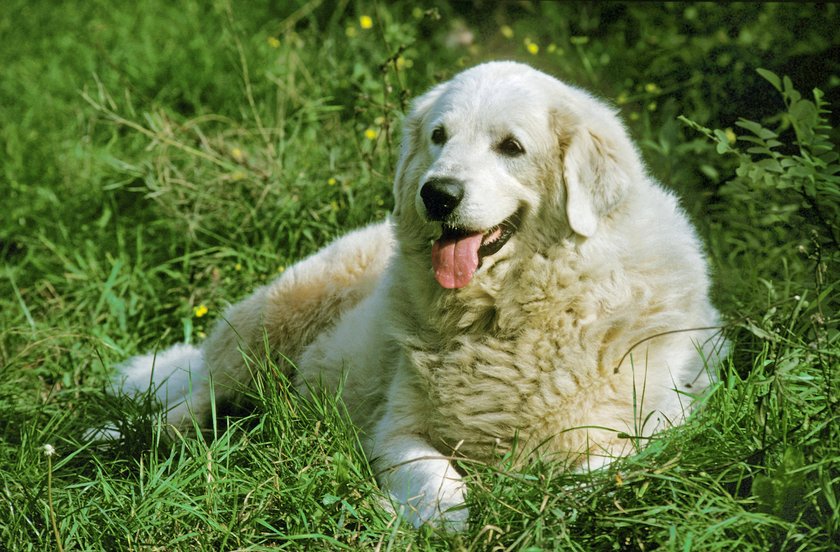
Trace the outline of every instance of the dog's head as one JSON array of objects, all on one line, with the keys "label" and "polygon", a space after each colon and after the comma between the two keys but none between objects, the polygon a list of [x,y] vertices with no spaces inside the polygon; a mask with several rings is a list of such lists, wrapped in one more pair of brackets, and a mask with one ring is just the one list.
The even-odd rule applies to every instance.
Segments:
[{"label": "dog's head", "polygon": [[517,250],[539,250],[574,235],[587,239],[595,235],[602,220],[619,205],[635,181],[644,177],[639,157],[619,120],[610,109],[584,92],[520,63],[492,62],[469,69],[418,98],[405,122],[403,144],[395,182],[395,218],[400,246],[405,254],[427,256],[438,283],[445,288],[460,288],[468,285],[484,265],[515,255]]}]

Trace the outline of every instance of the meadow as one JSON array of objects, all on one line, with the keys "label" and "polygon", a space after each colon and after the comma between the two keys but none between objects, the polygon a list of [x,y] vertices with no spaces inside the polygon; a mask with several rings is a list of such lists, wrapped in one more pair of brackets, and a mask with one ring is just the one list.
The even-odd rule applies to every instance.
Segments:
[{"label": "meadow", "polygon": [[[37,2],[6,0],[0,20],[0,550],[252,550],[284,549],[466,550],[837,550],[840,536],[840,167],[838,160],[840,81],[840,7],[832,4],[729,4],[428,2],[166,0]],[[340,234],[387,215],[402,118],[411,98],[465,67],[490,59],[518,59],[590,90],[617,107],[656,177],[678,193],[704,238],[732,351],[702,407],[685,425],[652,438],[638,453],[595,473],[568,473],[547,462],[512,471],[507,465],[463,464],[469,483],[470,530],[456,535],[405,526],[384,512],[375,479],[335,396],[300,399],[270,362],[255,359],[254,411],[221,413],[210,431],[167,434],[151,398],[107,394],[114,367],[126,357],[181,341],[200,342],[224,308]],[[121,429],[119,440],[91,443],[85,432],[111,421]]]}]

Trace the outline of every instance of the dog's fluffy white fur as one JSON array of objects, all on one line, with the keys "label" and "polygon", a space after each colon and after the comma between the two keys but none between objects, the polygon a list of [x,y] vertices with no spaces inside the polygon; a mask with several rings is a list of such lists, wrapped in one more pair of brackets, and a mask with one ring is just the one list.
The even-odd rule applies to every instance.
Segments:
[{"label": "dog's fluffy white fur", "polygon": [[295,368],[284,362],[302,394],[315,385],[341,391],[350,416],[361,430],[365,449],[395,507],[411,521],[458,529],[466,526],[465,484],[448,457],[461,455],[490,462],[511,451],[522,461],[539,456],[575,467],[593,467],[634,450],[628,435],[645,436],[683,420],[694,397],[709,385],[708,363],[720,355],[714,337],[719,315],[709,302],[707,268],[698,238],[676,200],[647,174],[639,155],[613,111],[588,94],[520,63],[492,62],[469,69],[417,98],[404,124],[404,139],[394,186],[395,208],[390,220],[347,234],[229,309],[201,347],[178,346],[159,354],[136,357],[123,365],[120,376],[128,389],[145,390],[153,378],[172,424],[182,426],[210,415],[209,376],[218,401],[236,399],[251,378],[242,353],[264,354],[266,342],[276,357],[292,359]]}]

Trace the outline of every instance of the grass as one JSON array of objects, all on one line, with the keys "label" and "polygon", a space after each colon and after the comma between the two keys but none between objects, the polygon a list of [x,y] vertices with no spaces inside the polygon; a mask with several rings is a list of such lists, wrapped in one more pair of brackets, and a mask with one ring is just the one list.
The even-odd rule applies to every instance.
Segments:
[{"label": "grass", "polygon": [[[763,67],[791,76],[802,91],[818,86],[838,106],[837,8],[833,6],[736,5],[724,11],[709,5],[623,5],[520,4],[478,9],[464,2],[426,10],[407,3],[245,3],[178,1],[33,3],[11,0],[0,15],[0,142],[2,146],[0,254],[0,549],[29,550],[441,549],[476,550],[832,550],[840,538],[840,425],[838,419],[837,251],[822,227],[807,217],[794,192],[734,182],[736,159],[718,155],[712,142],[676,119],[678,114],[707,127],[737,129],[735,117],[744,116],[789,133],[781,101],[754,70]],[[680,192],[706,239],[734,350],[704,408],[685,425],[658,437],[638,454],[596,474],[570,474],[549,463],[516,470],[467,463],[471,530],[458,536],[400,526],[384,511],[371,469],[333,396],[302,401],[270,364],[254,366],[260,378],[254,414],[219,420],[219,425],[200,435],[167,435],[150,399],[107,396],[105,389],[114,365],[133,354],[180,341],[199,341],[223,308],[334,237],[387,214],[402,113],[409,98],[465,66],[488,58],[524,59],[616,102],[655,174]],[[111,443],[89,444],[83,432],[110,418],[119,424],[125,438]],[[838,120],[829,115],[835,152]]]}]

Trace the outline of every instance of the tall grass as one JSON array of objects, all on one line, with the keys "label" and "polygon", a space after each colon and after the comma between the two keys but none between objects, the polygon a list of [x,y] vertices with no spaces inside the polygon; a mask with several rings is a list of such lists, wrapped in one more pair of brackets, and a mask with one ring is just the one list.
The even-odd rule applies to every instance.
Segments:
[{"label": "tall grass", "polygon": [[[0,14],[0,183],[4,213],[0,225],[0,550],[347,548],[486,550],[832,550],[840,538],[838,394],[836,125],[838,22],[836,6],[737,5],[724,10],[711,5],[442,4],[428,8],[405,3],[248,2],[33,3],[11,0]],[[547,462],[516,471],[501,465],[463,464],[469,483],[470,531],[456,536],[404,527],[390,517],[340,402],[327,395],[303,402],[272,365],[255,363],[255,411],[234,418],[222,413],[209,431],[169,435],[150,397],[131,398],[104,393],[115,364],[131,355],[180,341],[199,342],[222,309],[338,234],[386,215],[402,115],[408,99],[471,63],[499,57],[522,59],[614,100],[657,176],[679,191],[705,236],[734,350],[701,410],[684,425],[657,437],[640,453],[592,475],[569,473]],[[109,420],[120,426],[122,439],[90,444],[84,432]],[[794,78],[787,84],[755,72],[762,67]],[[796,94],[816,86],[824,95]]]}]

